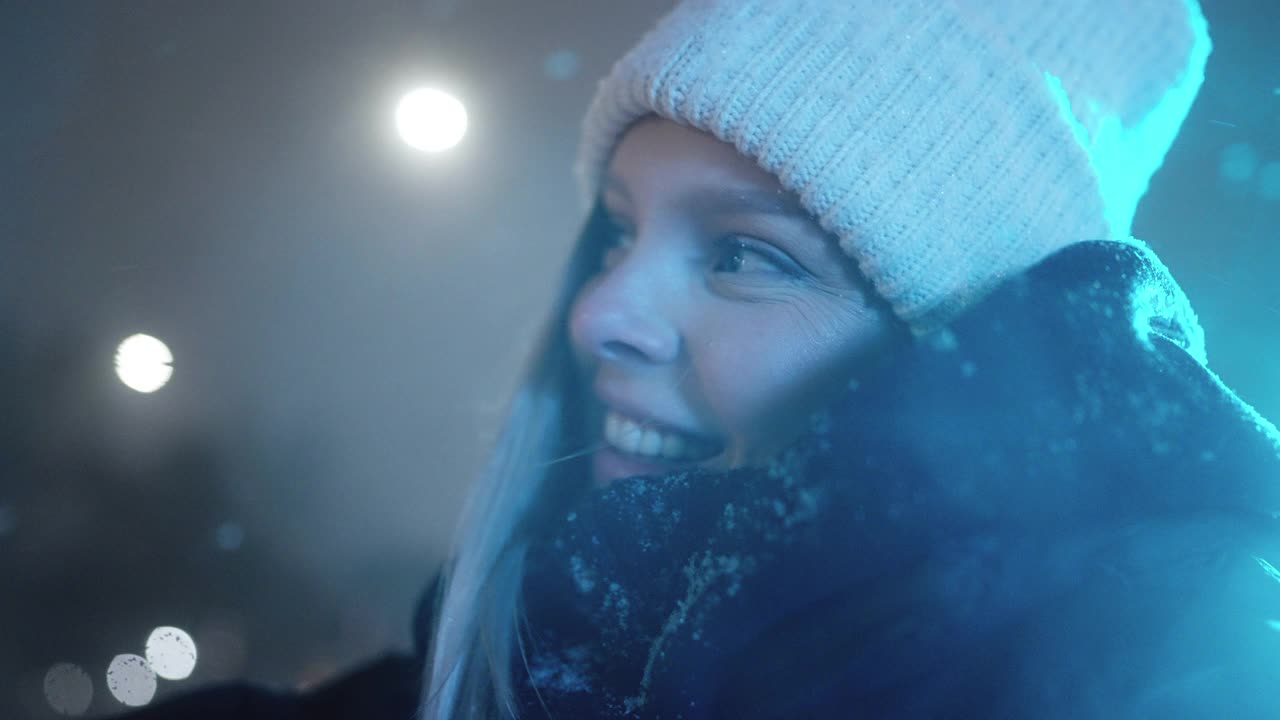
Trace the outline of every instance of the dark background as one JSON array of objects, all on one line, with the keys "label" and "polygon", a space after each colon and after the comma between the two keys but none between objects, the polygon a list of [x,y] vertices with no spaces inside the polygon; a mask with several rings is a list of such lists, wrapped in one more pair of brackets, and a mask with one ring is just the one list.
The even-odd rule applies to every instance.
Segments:
[{"label": "dark background", "polygon": [[[201,659],[189,680],[160,682],[157,697],[242,677],[278,687],[308,686],[388,649],[410,648],[409,620],[418,594],[442,558],[467,484],[477,473],[580,221],[570,174],[578,123],[598,77],[671,2],[384,0],[376,2],[9,2],[0,6],[0,79],[9,98],[0,121],[0,463],[0,717],[54,717],[41,686],[53,663],[75,662],[94,680],[90,717],[123,709],[104,684],[106,664],[118,653],[140,653],[152,627],[175,624],[194,635]],[[1215,47],[1198,101],[1138,213],[1134,232],[1153,246],[1181,281],[1206,327],[1211,368],[1272,421],[1280,414],[1280,2],[1204,0]],[[437,156],[412,151],[396,137],[391,116],[400,94],[421,84],[449,88],[468,106],[470,130],[458,148]],[[160,337],[176,355],[173,380],[154,395],[135,394],[116,379],[111,363],[118,342],[139,331]]]}]

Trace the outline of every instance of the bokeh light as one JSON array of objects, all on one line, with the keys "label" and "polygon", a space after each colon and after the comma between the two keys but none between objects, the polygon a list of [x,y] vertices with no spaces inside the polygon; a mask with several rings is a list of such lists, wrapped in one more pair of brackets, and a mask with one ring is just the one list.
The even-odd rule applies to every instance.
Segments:
[{"label": "bokeh light", "polygon": [[182,680],[188,678],[196,665],[197,657],[197,650],[193,639],[187,632],[179,628],[170,626],[162,626],[154,629],[146,640],[145,650],[147,663],[156,675],[167,680]]},{"label": "bokeh light", "polygon": [[79,716],[86,712],[91,702],[93,694],[93,685],[89,674],[80,666],[70,663],[59,663],[52,666],[45,675],[43,685],[45,697],[51,708],[59,714],[70,716]]},{"label": "bokeh light", "polygon": [[1280,200],[1280,161],[1271,161],[1262,167],[1258,173],[1258,191],[1261,196],[1269,200]]},{"label": "bokeh light", "polygon": [[17,525],[17,519],[16,514],[10,506],[0,504],[0,538],[12,534]]},{"label": "bokeh light", "polygon": [[122,654],[116,656],[109,665],[106,676],[107,686],[113,696],[124,705],[135,707],[148,704],[154,697],[157,686],[155,674],[144,658],[135,654]]},{"label": "bokeh light", "polygon": [[168,347],[155,337],[143,334],[135,334],[121,342],[115,355],[115,366],[117,375],[124,384],[135,391],[143,393],[152,393],[164,386],[173,374],[173,357]]},{"label": "bokeh light", "polygon": [[225,551],[231,552],[239,550],[243,543],[245,533],[243,529],[239,524],[232,522],[223,522],[215,531],[215,542],[218,548]]},{"label": "bokeh light", "polygon": [[212,681],[222,681],[242,677],[245,671],[247,651],[243,618],[225,611],[215,611],[195,627],[196,635],[200,637],[200,665],[202,678]]},{"label": "bokeh light", "polygon": [[1221,177],[1228,181],[1239,183],[1247,182],[1253,175],[1257,168],[1258,162],[1257,153],[1249,143],[1235,143],[1224,148],[1220,155],[1219,162],[1219,172]]},{"label": "bokeh light", "polygon": [[461,140],[467,129],[468,120],[466,111],[462,103],[452,95],[436,89],[422,88],[406,94],[400,101],[396,111],[396,125],[401,138],[408,144],[417,149],[430,152],[439,152],[453,147]]},{"label": "bokeh light", "polygon": [[573,78],[579,70],[580,62],[577,54],[570,50],[562,49],[549,53],[544,62],[544,72],[551,78],[557,80],[567,80]]}]

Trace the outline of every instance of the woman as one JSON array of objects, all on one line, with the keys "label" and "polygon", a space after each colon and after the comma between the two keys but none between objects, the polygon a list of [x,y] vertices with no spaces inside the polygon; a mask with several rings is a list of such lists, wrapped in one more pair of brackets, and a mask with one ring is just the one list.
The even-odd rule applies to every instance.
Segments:
[{"label": "woman", "polygon": [[416,687],[395,674],[422,667],[420,717],[798,718],[803,717],[1268,718],[1280,715],[1280,542],[1280,445],[1276,431],[1207,370],[1203,333],[1185,297],[1155,254],[1128,234],[1135,209],[1199,88],[1209,50],[1206,24],[1192,0],[1075,3],[708,0],[680,3],[601,82],[585,122],[578,172],[590,211],[563,285],[486,471],[470,494],[446,571],[425,605],[419,664],[363,671],[299,700],[237,695],[226,715],[402,717]]}]

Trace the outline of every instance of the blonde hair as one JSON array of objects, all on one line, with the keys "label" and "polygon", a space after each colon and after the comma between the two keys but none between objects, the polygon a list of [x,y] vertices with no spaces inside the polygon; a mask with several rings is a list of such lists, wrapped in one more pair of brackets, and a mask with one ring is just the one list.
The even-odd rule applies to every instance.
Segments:
[{"label": "blonde hair", "polygon": [[426,663],[419,715],[422,720],[467,720],[518,716],[511,660],[515,649],[524,654],[517,623],[524,559],[530,536],[555,510],[589,485],[587,450],[576,370],[568,335],[568,312],[577,292],[598,267],[600,248],[597,239],[604,220],[598,205],[587,218],[565,270],[563,284],[523,372],[523,379],[509,401],[505,419],[482,474],[470,489],[448,554]]}]

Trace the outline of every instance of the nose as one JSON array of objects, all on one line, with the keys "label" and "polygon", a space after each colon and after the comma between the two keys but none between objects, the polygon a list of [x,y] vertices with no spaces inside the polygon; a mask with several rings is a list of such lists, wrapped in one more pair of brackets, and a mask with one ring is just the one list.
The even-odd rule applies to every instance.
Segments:
[{"label": "nose", "polygon": [[677,356],[679,348],[679,333],[669,305],[678,297],[671,282],[665,282],[657,268],[627,262],[631,257],[588,282],[579,292],[570,311],[570,336],[578,351],[600,362],[639,366],[672,362]]}]

